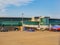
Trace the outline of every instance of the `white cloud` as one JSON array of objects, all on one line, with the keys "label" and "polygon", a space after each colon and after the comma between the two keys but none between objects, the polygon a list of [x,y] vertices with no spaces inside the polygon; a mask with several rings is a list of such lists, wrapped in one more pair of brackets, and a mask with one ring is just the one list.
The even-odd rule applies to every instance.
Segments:
[{"label": "white cloud", "polygon": [[24,5],[31,2],[32,1],[34,0],[0,0],[0,10],[5,9],[8,5],[12,4],[11,5],[19,6]]},{"label": "white cloud", "polygon": [[0,16],[4,16],[8,14],[5,13],[7,9],[5,8],[10,5],[19,6],[25,5],[32,2],[34,0],[0,0]]}]

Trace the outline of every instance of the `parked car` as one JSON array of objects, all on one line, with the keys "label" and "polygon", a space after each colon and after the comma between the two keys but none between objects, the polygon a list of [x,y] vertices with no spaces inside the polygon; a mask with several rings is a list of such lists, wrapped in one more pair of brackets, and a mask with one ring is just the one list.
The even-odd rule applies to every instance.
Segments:
[{"label": "parked car", "polygon": [[56,26],[52,26],[51,30],[54,31],[60,31],[60,26],[58,25],[54,25]]}]

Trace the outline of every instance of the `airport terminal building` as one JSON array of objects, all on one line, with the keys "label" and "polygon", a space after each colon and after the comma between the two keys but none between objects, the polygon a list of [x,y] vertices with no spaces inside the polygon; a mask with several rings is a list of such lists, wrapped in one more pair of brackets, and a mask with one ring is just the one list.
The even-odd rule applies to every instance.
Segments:
[{"label": "airport terminal building", "polygon": [[56,18],[53,18],[41,16],[39,17],[22,17],[24,18],[20,17],[0,17],[0,28],[4,26],[4,27],[8,27],[11,31],[12,30],[17,27],[20,29],[18,30],[22,30],[22,26],[27,28],[31,28],[30,27],[38,29],[39,28],[45,28],[50,26],[51,24],[51,26],[56,25],[60,25],[60,19]]}]

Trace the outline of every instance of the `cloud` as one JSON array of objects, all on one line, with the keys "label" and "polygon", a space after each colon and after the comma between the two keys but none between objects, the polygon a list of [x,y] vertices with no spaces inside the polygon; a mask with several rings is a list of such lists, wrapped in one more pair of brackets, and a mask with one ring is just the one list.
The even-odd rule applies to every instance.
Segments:
[{"label": "cloud", "polygon": [[7,16],[6,10],[7,11],[9,9],[5,8],[11,5],[18,6],[16,7],[20,6],[25,5],[32,2],[34,0],[0,0],[0,16]]},{"label": "cloud", "polygon": [[12,5],[19,6],[27,4],[33,1],[34,0],[0,0],[0,11],[4,9],[5,11],[5,9],[8,5]]}]

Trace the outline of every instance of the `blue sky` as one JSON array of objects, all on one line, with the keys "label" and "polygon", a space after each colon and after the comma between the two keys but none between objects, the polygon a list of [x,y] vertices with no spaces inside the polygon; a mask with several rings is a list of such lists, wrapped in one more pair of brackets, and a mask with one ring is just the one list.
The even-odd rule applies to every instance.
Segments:
[{"label": "blue sky", "polygon": [[[7,0],[6,1],[7,4],[4,3],[5,4],[5,6],[2,4],[3,6],[1,6],[2,8],[0,8],[0,16],[4,16],[5,17],[7,16],[7,17],[19,17],[20,16],[21,17],[22,15],[21,14],[22,14],[22,11],[24,13],[24,17],[32,17],[32,16],[51,16],[51,17],[57,17],[60,18],[60,0],[23,0],[22,3],[21,0],[20,0],[20,3],[19,0],[16,0],[17,1],[17,3],[16,2],[14,2],[14,0],[10,2],[13,2],[12,4],[9,2],[8,4]],[[4,0],[3,1],[0,1],[0,2],[4,2]],[[13,4],[13,3],[15,3]]]}]

